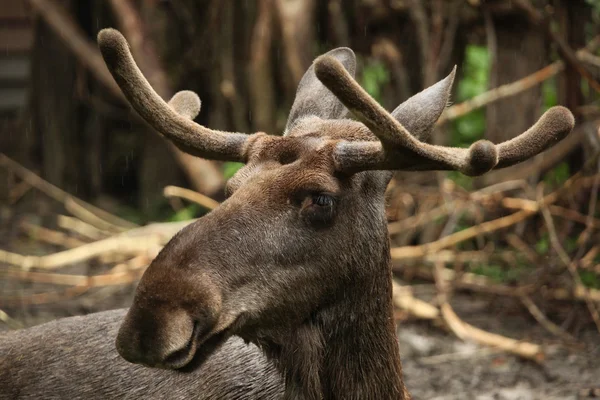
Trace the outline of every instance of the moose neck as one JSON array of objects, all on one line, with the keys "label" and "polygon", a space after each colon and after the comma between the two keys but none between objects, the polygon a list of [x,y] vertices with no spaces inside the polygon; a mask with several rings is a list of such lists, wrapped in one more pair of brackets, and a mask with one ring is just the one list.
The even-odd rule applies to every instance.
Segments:
[{"label": "moose neck", "polygon": [[[279,368],[286,380],[286,399],[410,399],[403,383],[399,351],[393,316],[392,291],[389,244],[382,200],[379,215],[366,217],[362,220],[375,225],[364,230],[367,234],[355,238],[354,249],[350,269],[353,272],[341,290],[330,303],[318,310],[300,326],[295,326],[284,332],[280,331],[258,343]],[[339,265],[341,269],[349,265]]]},{"label": "moose neck", "polygon": [[324,354],[320,380],[323,390],[323,399],[362,399],[366,398],[389,399],[409,399],[403,383],[400,358],[393,316],[391,275],[389,267],[389,251],[386,245],[384,259],[379,267],[387,272],[379,274],[371,283],[371,287],[357,285],[355,293],[348,292],[345,300],[346,304],[340,304],[323,315],[323,332],[325,333]]}]

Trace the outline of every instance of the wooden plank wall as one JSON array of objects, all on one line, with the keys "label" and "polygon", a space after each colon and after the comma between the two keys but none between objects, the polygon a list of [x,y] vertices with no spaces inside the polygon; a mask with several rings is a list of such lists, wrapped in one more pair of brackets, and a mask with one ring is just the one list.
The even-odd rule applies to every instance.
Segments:
[{"label": "wooden plank wall", "polygon": [[33,41],[33,29],[31,9],[26,1],[18,0],[0,0],[0,112],[15,112],[26,105],[27,86],[30,72],[30,52]]}]

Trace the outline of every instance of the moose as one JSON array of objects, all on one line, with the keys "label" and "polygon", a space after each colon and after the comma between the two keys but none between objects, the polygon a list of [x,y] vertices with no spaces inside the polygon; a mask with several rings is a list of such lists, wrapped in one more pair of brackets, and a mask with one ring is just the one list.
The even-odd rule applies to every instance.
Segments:
[{"label": "moose", "polygon": [[356,60],[350,48],[338,48],[318,57],[301,79],[283,136],[215,131],[193,122],[200,109],[200,99],[191,91],[178,92],[168,104],[157,95],[136,65],[124,37],[113,28],[100,31],[97,39],[106,65],[136,112],[183,151],[202,158],[246,163],[226,184],[227,199],[216,209],[180,231],[166,245],[141,277],[131,308],[60,320],[0,337],[0,398],[67,398],[338,399],[410,399],[403,378],[392,307],[392,277],[384,193],[394,171],[456,170],[471,177],[513,165],[535,156],[565,138],[575,125],[570,110],[559,106],[549,109],[529,130],[499,145],[481,139],[465,149],[428,144],[434,125],[448,103],[456,69],[444,79],[407,100],[389,114],[354,81]]}]

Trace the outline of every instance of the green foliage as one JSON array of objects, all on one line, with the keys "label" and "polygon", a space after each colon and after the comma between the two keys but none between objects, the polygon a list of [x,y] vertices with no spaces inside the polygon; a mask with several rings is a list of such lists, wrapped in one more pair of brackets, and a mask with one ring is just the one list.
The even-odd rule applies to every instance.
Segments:
[{"label": "green foliage", "polygon": [[490,61],[487,46],[467,45],[465,52],[465,58],[463,66],[463,79],[459,82],[457,96],[458,101],[463,101],[485,92],[488,88],[488,80],[490,68]]},{"label": "green foliage", "polygon": [[585,0],[585,1],[592,9],[592,14],[595,19],[597,19],[600,15],[600,0]]},{"label": "green foliage", "polygon": [[451,180],[457,185],[468,191],[474,190],[473,189],[473,178],[465,175],[457,171],[450,171],[448,172],[447,173],[447,178]]},{"label": "green foliage", "polygon": [[[465,59],[462,68],[464,75],[457,85],[456,101],[462,102],[485,92],[488,88],[488,81],[490,66],[489,55],[486,46],[468,45],[465,51]],[[474,142],[484,137],[486,126],[485,109],[478,109],[453,121],[451,128],[451,136],[450,145],[457,147],[468,147]],[[457,172],[448,172],[448,178],[452,180],[458,185],[467,190],[472,190],[473,184],[473,179]]]},{"label": "green foliage", "polygon": [[225,162],[223,165],[223,175],[225,179],[229,179],[244,165],[243,163],[233,162]]},{"label": "green foliage", "polygon": [[592,271],[585,270],[581,270],[580,272],[579,270],[579,275],[584,286],[595,289],[600,289],[600,277]]},{"label": "green foliage", "polygon": [[546,233],[545,232],[535,245],[535,248],[538,254],[543,255],[547,254],[549,249],[550,244],[548,234]]},{"label": "green foliage", "polygon": [[119,217],[126,220],[139,225],[143,225],[147,222],[145,217],[140,209],[124,205],[122,205],[116,210],[115,214]]},{"label": "green foliage", "polygon": [[198,215],[200,210],[200,206],[196,204],[190,204],[190,205],[177,211],[167,219],[170,222],[178,222],[183,221],[190,220],[194,218]]},{"label": "green foliage", "polygon": [[377,60],[367,60],[365,63],[360,80],[361,85],[373,98],[381,103],[382,89],[389,81],[389,72],[383,63]]},{"label": "green foliage", "polygon": [[[486,47],[473,45],[466,46],[465,60],[462,67],[464,74],[462,79],[458,82],[457,89],[457,101],[461,102],[483,93],[488,89],[488,79],[490,67],[489,55]],[[485,113],[484,109],[479,109],[470,113],[455,120],[453,126],[451,145],[459,147],[467,147],[475,141],[483,138],[486,126]]]},{"label": "green foliage", "polygon": [[567,237],[565,241],[565,246],[564,244],[565,250],[569,253],[571,253],[575,251],[579,248],[579,243],[578,245],[577,237]]},{"label": "green foliage", "polygon": [[587,41],[597,34],[597,27],[600,22],[600,0],[584,0],[590,6],[591,10],[591,22],[587,23],[585,29],[587,36]]},{"label": "green foliage", "polygon": [[556,80],[554,77],[543,82],[542,87],[543,106],[544,112],[550,108],[558,104],[558,100]]},{"label": "green foliage", "polygon": [[520,279],[523,274],[523,268],[515,267],[508,268],[503,268],[502,266],[494,264],[482,264],[472,268],[471,270],[473,273],[487,277],[493,281],[497,283],[504,283],[514,281]]},{"label": "green foliage", "polygon": [[565,183],[570,176],[570,170],[569,166],[567,162],[562,162],[551,170],[546,173],[543,179],[545,184],[550,185],[548,186],[555,187],[560,186]]},{"label": "green foliage", "polygon": [[126,206],[122,206],[116,211],[116,215],[131,222],[141,225],[156,221],[169,222],[176,222],[189,220],[201,216],[206,211],[197,204],[192,204],[175,212],[166,200],[162,200],[150,205],[144,210],[137,208]]}]

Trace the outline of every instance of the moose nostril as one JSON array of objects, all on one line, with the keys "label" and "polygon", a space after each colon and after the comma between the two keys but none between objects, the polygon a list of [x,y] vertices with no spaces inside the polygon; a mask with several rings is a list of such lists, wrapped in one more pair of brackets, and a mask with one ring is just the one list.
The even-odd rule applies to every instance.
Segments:
[{"label": "moose nostril", "polygon": [[196,344],[198,337],[199,328],[199,324],[196,322],[194,325],[191,336],[184,347],[180,349],[174,351],[165,357],[162,363],[165,367],[176,369],[183,367],[190,362],[194,355]]}]

